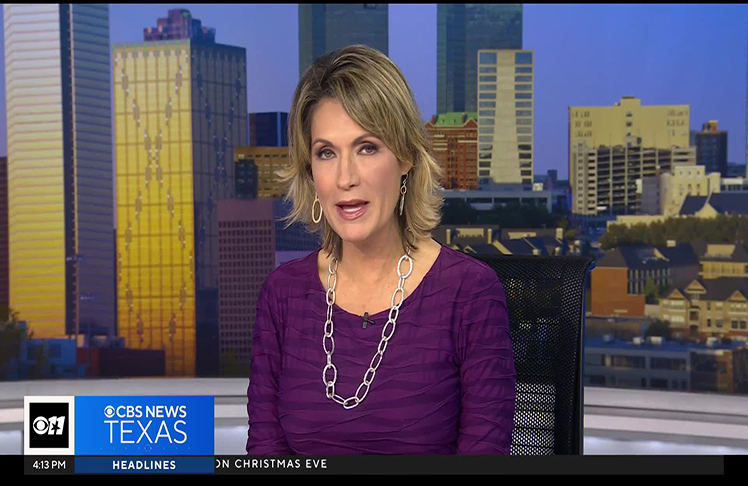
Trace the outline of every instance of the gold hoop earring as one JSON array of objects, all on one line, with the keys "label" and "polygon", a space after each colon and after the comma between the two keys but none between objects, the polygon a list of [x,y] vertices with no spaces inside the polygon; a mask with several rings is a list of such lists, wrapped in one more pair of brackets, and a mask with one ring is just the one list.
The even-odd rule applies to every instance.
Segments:
[{"label": "gold hoop earring", "polygon": [[408,177],[408,173],[405,173],[405,178],[402,183],[400,190],[401,195],[400,202],[399,214],[402,215],[404,206],[405,195],[407,191],[406,182]]},{"label": "gold hoop earring", "polygon": [[[312,219],[315,224],[319,223],[321,221],[322,217],[322,208],[321,203],[318,198],[317,194],[315,194],[315,198],[313,202],[312,209]],[[315,204],[319,204],[320,209],[319,216],[315,218]]]}]

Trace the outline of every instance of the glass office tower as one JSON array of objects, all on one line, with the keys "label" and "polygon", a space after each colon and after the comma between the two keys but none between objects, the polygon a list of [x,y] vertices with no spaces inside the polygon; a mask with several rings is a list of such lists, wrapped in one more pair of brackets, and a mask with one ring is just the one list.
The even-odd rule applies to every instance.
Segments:
[{"label": "glass office tower", "polygon": [[299,4],[299,50],[300,76],[320,56],[326,52],[354,44],[364,44],[375,48],[388,56],[389,25],[388,18],[389,4]]},{"label": "glass office tower", "polygon": [[522,4],[438,4],[437,13],[437,110],[439,114],[451,112],[470,112],[477,111],[477,58],[479,49],[522,49]]},{"label": "glass office tower", "polygon": [[112,231],[114,227],[112,161],[109,19],[108,5],[82,4],[38,5],[4,4],[4,21],[8,148],[9,281],[10,305],[29,326],[36,338],[51,338],[87,332],[105,333],[114,331],[114,275]]}]

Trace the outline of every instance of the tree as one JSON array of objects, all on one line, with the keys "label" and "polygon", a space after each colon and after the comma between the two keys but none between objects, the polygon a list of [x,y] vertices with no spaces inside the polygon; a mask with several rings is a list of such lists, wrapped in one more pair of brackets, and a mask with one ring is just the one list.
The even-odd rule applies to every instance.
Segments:
[{"label": "tree", "polygon": [[655,245],[662,246],[666,244],[668,240],[674,240],[679,243],[688,243],[694,241],[704,241],[708,243],[732,243],[738,241],[748,241],[748,218],[739,214],[726,215],[721,214],[712,219],[703,219],[695,217],[682,217],[668,218],[663,221],[648,224],[641,223],[628,227],[622,224],[616,224],[610,225],[600,239],[601,248],[605,250],[625,245]]},{"label": "tree", "polygon": [[6,312],[7,316],[0,326],[0,379],[5,379],[7,373],[8,365],[12,359],[19,359],[22,345],[23,342],[33,337],[33,332],[29,332],[27,328],[24,328],[19,325],[19,313],[9,308],[8,307]]},{"label": "tree", "polygon": [[249,363],[240,360],[236,352],[232,351],[227,351],[222,356],[221,376],[228,376],[249,377]]},{"label": "tree", "polygon": [[441,223],[445,225],[474,224],[477,220],[477,211],[472,207],[470,203],[460,199],[450,199],[445,200],[442,210],[442,218]]},{"label": "tree", "polygon": [[647,278],[645,285],[644,292],[645,297],[646,295],[646,304],[655,304],[659,303],[659,300],[661,287],[656,284],[652,278]]},{"label": "tree", "polygon": [[671,335],[670,322],[659,319],[654,319],[650,324],[647,329],[645,333],[645,337],[658,336],[668,340],[671,339]]}]

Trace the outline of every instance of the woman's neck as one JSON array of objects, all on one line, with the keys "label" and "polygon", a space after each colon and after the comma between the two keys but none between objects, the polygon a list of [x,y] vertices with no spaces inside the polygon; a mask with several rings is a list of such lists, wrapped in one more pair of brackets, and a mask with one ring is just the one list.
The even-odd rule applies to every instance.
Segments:
[{"label": "woman's neck", "polygon": [[[397,228],[393,227],[388,231],[382,231],[376,239],[372,238],[362,242],[343,242],[342,258],[338,263],[338,271],[346,280],[350,280],[362,285],[369,285],[374,286],[397,276],[396,268],[399,260],[405,253]],[[407,263],[403,261],[402,271],[406,273],[410,267]]]}]

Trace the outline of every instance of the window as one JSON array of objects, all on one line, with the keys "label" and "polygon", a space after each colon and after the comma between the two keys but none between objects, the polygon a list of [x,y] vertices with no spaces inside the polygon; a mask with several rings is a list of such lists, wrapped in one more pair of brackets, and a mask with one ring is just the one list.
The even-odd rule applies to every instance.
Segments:
[{"label": "window", "polygon": [[711,318],[708,318],[707,321],[707,327],[710,328],[711,328],[712,324],[711,322]]},{"label": "window", "polygon": [[515,91],[532,91],[532,85],[530,84],[519,84],[515,85]]},{"label": "window", "polygon": [[606,381],[605,376],[601,375],[590,375],[588,376],[589,384],[592,385],[597,385],[604,386]]},{"label": "window", "polygon": [[522,119],[517,119],[517,125],[532,125],[532,119],[528,118],[520,118]]},{"label": "window", "polygon": [[494,84],[480,84],[479,86],[479,90],[482,91],[495,91],[496,89],[496,85]]},{"label": "window", "polygon": [[491,145],[479,145],[479,150],[482,151],[491,151],[493,150],[493,146]]},{"label": "window", "polygon": [[494,121],[496,121],[492,118],[482,118],[478,120],[481,125],[494,125]]},{"label": "window", "polygon": [[518,142],[532,142],[532,136],[518,136],[517,138]]},{"label": "window", "polygon": [[497,72],[495,67],[480,67],[479,73],[481,74],[488,73],[495,73]]},{"label": "window", "polygon": [[634,356],[612,355],[611,358],[611,366],[621,368],[629,368],[644,369],[646,366],[645,357],[641,356]]},{"label": "window", "polygon": [[480,127],[479,129],[479,133],[484,134],[493,134],[494,130],[494,128],[490,127]]},{"label": "window", "polygon": [[[524,101],[520,102],[515,102],[515,107],[518,108],[531,108],[532,106],[532,102],[527,101]],[[747,269],[746,273],[748,273],[748,267],[747,265]]]},{"label": "window", "polygon": [[532,133],[532,128],[528,127],[518,127],[517,129],[517,133],[520,134],[527,134]]},{"label": "window", "polygon": [[479,95],[479,99],[488,99],[495,100],[496,98],[496,93],[485,92],[481,92]]},{"label": "window", "polygon": [[523,83],[521,82],[527,83],[532,82],[532,76],[515,76],[515,82],[518,82]]},{"label": "window", "polygon": [[[515,99],[532,99],[532,94],[530,93],[515,93]],[[485,94],[494,94],[494,98],[491,99],[495,99],[495,94],[493,93],[481,93],[481,97]]]},{"label": "window", "polygon": [[491,164],[490,161],[488,162],[479,162],[479,167],[484,168],[490,168]]},{"label": "window", "polygon": [[632,122],[628,121],[626,121],[626,127],[630,127],[632,126]]},{"label": "window", "polygon": [[738,322],[737,320],[733,320],[732,319],[731,324],[732,329],[738,329]]},{"label": "window", "polygon": [[520,110],[516,111],[516,117],[527,116],[532,116],[532,111],[524,110]]},{"label": "window", "polygon": [[531,67],[516,67],[515,69],[515,73],[531,73],[533,72]]},{"label": "window", "polygon": [[377,4],[363,4],[364,9],[376,9]]},{"label": "window", "polygon": [[493,141],[493,136],[479,136],[479,142],[485,142],[492,143]]},{"label": "window", "polygon": [[718,328],[722,328],[723,326],[723,320],[719,319],[717,319],[716,322],[716,327]]},{"label": "window", "polygon": [[654,378],[650,379],[650,384],[651,388],[662,389],[668,389],[668,380],[666,379],[665,379]]},{"label": "window", "polygon": [[515,55],[515,64],[519,65],[526,64],[532,64],[533,62],[533,56],[531,52],[517,52]]},{"label": "window", "polygon": [[520,159],[532,159],[532,154],[530,153],[520,153],[519,156]]},{"label": "window", "polygon": [[484,116],[495,116],[495,110],[482,110],[478,113],[480,117]]},{"label": "window", "polygon": [[494,76],[480,76],[479,78],[479,82],[486,83],[495,83],[497,82],[497,78],[494,74]]},{"label": "window", "polygon": [[479,57],[479,64],[496,64],[497,62],[497,56],[496,52],[480,52]]},{"label": "window", "polygon": [[520,150],[530,150],[532,149],[531,145],[523,144],[521,145],[519,145],[518,148]]},{"label": "window", "polygon": [[483,101],[481,102],[479,102],[479,108],[495,108],[496,104],[495,102]]}]

